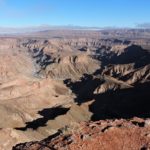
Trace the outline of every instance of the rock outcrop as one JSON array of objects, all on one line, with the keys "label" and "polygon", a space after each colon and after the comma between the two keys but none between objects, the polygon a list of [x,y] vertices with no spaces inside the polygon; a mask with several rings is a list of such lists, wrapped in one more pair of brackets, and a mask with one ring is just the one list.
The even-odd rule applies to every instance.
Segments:
[{"label": "rock outcrop", "polygon": [[147,149],[148,150],[150,147],[150,139],[149,135],[150,127],[150,119],[144,120],[140,118],[132,118],[134,119],[126,120],[122,119],[118,120],[117,119],[111,120],[103,120],[95,122],[84,122],[79,125],[79,126],[69,129],[68,133],[66,133],[60,130],[55,134],[41,141],[37,141],[19,144],[15,146],[14,146],[12,150],[40,150],[38,149],[49,150],[51,149],[56,150],[93,150],[91,149],[98,150],[131,150],[143,150]]},{"label": "rock outcrop", "polygon": [[[123,148],[123,143],[134,141],[128,136],[129,140],[119,142],[119,139],[126,135],[130,135],[139,142],[133,142],[129,145],[133,146],[139,143],[136,148],[146,148],[148,136],[143,135],[140,133],[148,133],[148,127],[145,126],[145,119],[150,118],[150,112],[149,108],[150,104],[149,99],[150,95],[149,91],[150,87],[150,53],[147,39],[143,39],[143,44],[137,39],[109,38],[100,39],[95,37],[86,36],[81,38],[71,37],[73,38],[22,38],[0,38],[0,126],[0,150],[8,150],[18,143],[34,141],[39,141],[57,132],[57,130],[62,129],[69,133],[71,137],[60,135],[47,141],[50,146],[54,147],[52,141],[61,149],[57,144],[57,138],[59,143],[66,141],[66,148],[78,149],[73,142],[72,138],[76,139],[69,130],[73,126],[77,126],[81,129],[79,123],[86,121],[101,121],[94,123],[85,123],[84,127],[90,132],[86,135],[90,138],[90,133],[97,131],[96,137],[103,142],[97,145],[101,147],[110,136],[116,136],[112,143],[118,141],[115,148],[122,146]],[[134,117],[138,117],[143,118],[144,127],[140,127],[128,120]],[[25,148],[34,145],[34,147],[39,146],[38,142],[24,144]],[[87,136],[81,136],[81,141],[77,141],[82,145]],[[98,131],[89,127],[93,124],[101,129]],[[100,130],[106,127],[111,126],[106,133]],[[92,144],[89,140],[89,147],[82,147],[87,150]],[[96,145],[97,140],[91,136],[93,139]],[[24,148],[20,144],[19,149]],[[120,122],[119,126],[116,122]],[[108,124],[104,127],[103,124]],[[119,120],[114,121],[115,118]]]}]

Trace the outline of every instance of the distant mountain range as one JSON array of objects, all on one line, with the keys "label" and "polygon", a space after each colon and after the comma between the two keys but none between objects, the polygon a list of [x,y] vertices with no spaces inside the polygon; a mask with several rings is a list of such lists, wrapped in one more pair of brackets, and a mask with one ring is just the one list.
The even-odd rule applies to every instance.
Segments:
[{"label": "distant mountain range", "polygon": [[20,27],[0,27],[0,34],[10,34],[23,33],[36,32],[48,30],[57,30],[55,29],[60,30],[100,30],[104,28],[96,27],[92,27],[76,26],[70,26],[72,25],[64,26],[57,26],[43,25],[39,25],[41,26],[36,26]]},{"label": "distant mountain range", "polygon": [[144,30],[142,29],[146,30],[150,28],[148,27],[150,26],[146,25],[144,27],[141,25],[137,25],[137,27],[133,28],[125,28],[109,27],[96,27],[80,26],[69,25],[63,26],[59,26],[43,25],[38,25],[40,26],[35,26],[19,27],[0,27],[0,34],[14,34],[27,33],[38,32],[42,31],[55,30],[132,30],[137,29],[137,30],[141,29]]}]

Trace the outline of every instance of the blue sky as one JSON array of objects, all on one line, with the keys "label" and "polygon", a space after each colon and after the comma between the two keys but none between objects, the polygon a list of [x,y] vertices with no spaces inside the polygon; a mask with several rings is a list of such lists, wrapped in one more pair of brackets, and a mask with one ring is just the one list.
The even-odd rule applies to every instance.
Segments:
[{"label": "blue sky", "polygon": [[150,0],[0,0],[0,27],[22,27],[27,26],[50,25],[70,25],[85,26],[108,27],[134,27],[138,24],[150,23]]}]

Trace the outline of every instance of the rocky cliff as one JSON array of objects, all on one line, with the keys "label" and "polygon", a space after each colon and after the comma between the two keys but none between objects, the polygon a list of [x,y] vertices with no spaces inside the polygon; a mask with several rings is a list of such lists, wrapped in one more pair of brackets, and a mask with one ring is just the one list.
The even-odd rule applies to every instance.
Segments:
[{"label": "rocky cliff", "polygon": [[[116,128],[115,133],[109,133],[106,137],[112,134],[122,137],[126,133],[138,137],[133,137],[136,139],[141,136],[142,140],[137,147],[144,147],[145,143],[147,147],[147,136],[143,136],[138,132],[144,132],[148,133],[148,128],[144,126],[143,128],[139,127],[127,119],[136,117],[143,118],[144,123],[150,116],[149,106],[150,72],[150,53],[148,44],[144,45],[147,40],[143,44],[138,40],[134,40],[110,38],[104,39],[94,38],[53,38],[49,39],[39,38],[23,38],[1,38],[0,41],[0,124],[0,137],[0,149],[4,150],[8,150],[18,143],[34,141],[40,141],[45,138],[56,133],[60,129],[67,130],[73,126],[80,126],[80,122],[89,121],[96,121],[101,120],[99,124],[110,122]],[[32,143],[20,145],[20,150],[24,146],[30,148],[26,145],[32,145]],[[114,119],[118,119],[121,127],[115,123]],[[136,135],[130,131],[130,125],[135,131]],[[47,142],[51,145],[54,137]],[[90,127],[88,135],[94,131]],[[38,147],[40,142],[32,142]],[[124,121],[127,127],[124,131]],[[65,137],[62,134],[60,139]],[[103,139],[103,136],[98,138]],[[93,122],[94,125],[98,124]],[[69,145],[68,141],[65,142]]]}]

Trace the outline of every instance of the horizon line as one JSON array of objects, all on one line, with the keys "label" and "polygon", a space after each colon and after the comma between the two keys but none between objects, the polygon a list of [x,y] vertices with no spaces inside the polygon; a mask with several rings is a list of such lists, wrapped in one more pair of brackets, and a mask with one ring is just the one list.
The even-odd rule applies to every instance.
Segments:
[{"label": "horizon line", "polygon": [[48,25],[44,24],[42,25],[33,25],[13,27],[4,26],[0,26],[0,34],[8,34],[25,33],[38,32],[42,31],[53,30],[89,30],[93,31],[96,30],[94,31],[103,30],[124,30],[137,29],[141,30],[139,29],[150,29],[150,27],[148,26],[143,27],[145,26],[126,27],[109,26],[105,27],[107,26],[103,27],[89,26],[70,25]]}]

